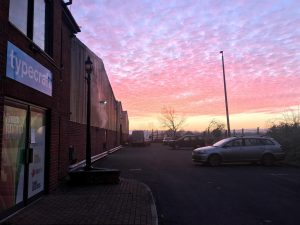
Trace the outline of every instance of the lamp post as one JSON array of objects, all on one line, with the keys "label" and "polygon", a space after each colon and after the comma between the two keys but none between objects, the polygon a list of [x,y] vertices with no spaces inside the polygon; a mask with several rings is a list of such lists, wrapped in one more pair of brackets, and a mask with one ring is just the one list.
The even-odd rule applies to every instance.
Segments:
[{"label": "lamp post", "polygon": [[226,113],[227,121],[227,125],[228,135],[230,138],[231,134],[230,127],[229,115],[228,106],[227,93],[226,86],[225,71],[224,60],[223,51],[220,51],[220,54],[222,54],[222,59],[223,75],[224,88],[225,98]]},{"label": "lamp post", "polygon": [[[87,75],[85,78],[87,81],[87,100],[86,117],[87,115],[86,122],[86,166],[78,170],[74,170],[69,173],[72,183],[81,185],[82,184],[118,184],[120,180],[120,170],[114,169],[108,169],[102,168],[92,167],[91,162],[91,123],[90,125],[91,119],[91,74],[93,70],[93,64],[89,56],[85,62],[85,71]],[[103,101],[104,105],[107,101]]]},{"label": "lamp post", "polygon": [[85,62],[85,70],[87,74],[86,81],[87,79],[87,100],[86,119],[86,163],[85,170],[90,170],[91,168],[91,132],[90,134],[91,127],[90,129],[91,123],[90,125],[91,119],[91,86],[90,88],[91,82],[91,74],[93,70],[93,64],[89,56]]},{"label": "lamp post", "polygon": [[118,142],[119,138],[118,131],[119,125],[118,127],[119,123],[119,104],[118,106],[119,102],[117,101],[115,101],[115,111],[116,119],[115,117],[116,121],[115,119],[116,123],[116,134],[115,139],[116,137],[115,143],[115,147],[119,146],[118,145]]}]

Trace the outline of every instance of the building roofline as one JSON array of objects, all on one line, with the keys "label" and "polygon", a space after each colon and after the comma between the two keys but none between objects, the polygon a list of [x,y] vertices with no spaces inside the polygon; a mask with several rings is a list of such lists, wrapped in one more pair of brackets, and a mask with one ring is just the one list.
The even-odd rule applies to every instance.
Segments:
[{"label": "building roofline", "polygon": [[81,32],[80,28],[70,11],[67,6],[69,4],[62,1],[61,1],[62,3],[64,15],[66,16],[67,22],[68,22],[73,33],[74,34]]}]

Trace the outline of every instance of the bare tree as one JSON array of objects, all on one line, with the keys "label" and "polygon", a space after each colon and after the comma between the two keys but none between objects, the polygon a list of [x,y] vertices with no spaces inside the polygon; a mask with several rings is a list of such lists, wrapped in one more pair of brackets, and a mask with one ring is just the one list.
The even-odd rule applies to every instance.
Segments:
[{"label": "bare tree", "polygon": [[214,142],[222,138],[223,136],[225,125],[225,124],[215,119],[212,119],[209,124],[205,132],[206,136],[207,142]]},{"label": "bare tree", "polygon": [[297,109],[294,109],[290,108],[285,111],[282,115],[284,123],[287,124],[297,126],[299,126],[300,120],[300,110],[299,105]]},{"label": "bare tree", "polygon": [[300,126],[300,106],[296,107],[298,108],[290,108],[284,109],[286,110],[282,112],[281,117],[274,118],[267,121],[266,122],[267,127],[280,126],[280,125],[289,126],[296,126],[294,127]]},{"label": "bare tree", "polygon": [[225,126],[225,124],[215,119],[212,119],[209,124],[207,130],[209,133],[213,131],[214,130],[223,130]]},{"label": "bare tree", "polygon": [[171,133],[173,138],[175,138],[178,131],[183,127],[185,123],[185,119],[184,116],[178,114],[173,108],[169,107],[164,107],[161,111],[161,116],[160,114],[159,121],[160,121],[163,128],[167,128]]}]

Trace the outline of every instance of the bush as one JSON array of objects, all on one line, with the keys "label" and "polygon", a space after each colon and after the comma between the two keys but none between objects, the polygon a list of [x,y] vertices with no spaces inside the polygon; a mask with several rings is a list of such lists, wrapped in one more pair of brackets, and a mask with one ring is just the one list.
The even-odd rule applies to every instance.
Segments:
[{"label": "bush", "polygon": [[269,129],[267,133],[267,135],[271,136],[272,137],[279,142],[286,151],[286,159],[285,159],[287,163],[292,164],[300,165],[300,128],[299,123],[292,123],[282,122],[278,124],[273,124]]}]

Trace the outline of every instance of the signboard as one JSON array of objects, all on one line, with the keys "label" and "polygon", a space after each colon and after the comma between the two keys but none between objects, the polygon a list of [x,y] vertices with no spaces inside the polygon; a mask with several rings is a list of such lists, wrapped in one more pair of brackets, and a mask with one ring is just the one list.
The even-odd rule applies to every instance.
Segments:
[{"label": "signboard", "polygon": [[7,53],[6,76],[23,84],[39,91],[52,97],[52,75],[51,71],[46,68],[24,52],[8,41]]}]

